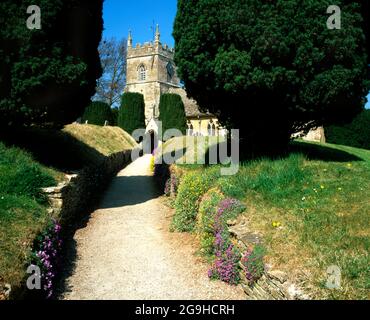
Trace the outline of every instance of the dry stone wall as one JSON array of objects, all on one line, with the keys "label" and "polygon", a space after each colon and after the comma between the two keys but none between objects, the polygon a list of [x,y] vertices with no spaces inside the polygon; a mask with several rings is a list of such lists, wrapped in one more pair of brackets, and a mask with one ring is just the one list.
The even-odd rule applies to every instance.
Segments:
[{"label": "dry stone wall", "polygon": [[[285,272],[271,268],[270,266],[266,266],[265,271],[261,278],[252,284],[251,285],[245,276],[245,272],[241,272],[241,285],[248,299],[253,300],[308,300],[309,296],[304,293],[302,289],[298,287],[295,283],[290,280]],[[248,248],[258,244],[262,244],[263,240],[261,236],[248,230],[248,222],[242,218],[240,221],[229,221],[229,231],[236,241],[237,245],[241,252],[246,252]],[[242,271],[245,267],[240,263]]]}]

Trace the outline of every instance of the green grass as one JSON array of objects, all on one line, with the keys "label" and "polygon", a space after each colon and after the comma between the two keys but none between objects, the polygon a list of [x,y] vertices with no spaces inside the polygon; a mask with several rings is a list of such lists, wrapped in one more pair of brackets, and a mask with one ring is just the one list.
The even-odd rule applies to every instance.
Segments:
[{"label": "green grass", "polygon": [[[243,162],[238,173],[233,176],[220,177],[214,186],[219,186],[225,195],[237,198],[243,201],[247,207],[246,216],[249,221],[248,228],[263,235],[264,243],[268,250],[267,261],[276,268],[286,271],[296,281],[302,281],[307,292],[316,298],[345,299],[368,299],[370,290],[370,223],[370,151],[344,146],[298,142],[291,144],[291,153],[279,159],[271,159],[265,158]],[[342,275],[341,290],[327,289],[325,285],[327,277],[326,270],[332,264],[340,267]],[[281,222],[281,227],[277,228],[272,225],[273,222]],[[207,175],[208,168],[204,168],[202,175]]]},{"label": "green grass", "polygon": [[34,238],[46,225],[50,218],[47,212],[47,201],[41,192],[41,188],[55,185],[59,173],[51,169],[46,168],[34,161],[30,155],[22,150],[17,148],[7,148],[0,142],[0,281],[9,283],[14,287],[19,286],[25,274],[25,267]]},{"label": "green grass", "polygon": [[[33,242],[36,236],[46,228],[51,218],[48,213],[48,203],[45,195],[41,192],[41,188],[52,186],[65,179],[64,171],[77,170],[88,165],[98,165],[105,157],[117,152],[133,148],[138,146],[131,136],[118,127],[104,127],[72,124],[65,127],[62,131],[33,128],[8,132],[1,132],[1,138],[7,146],[0,142],[0,284],[9,283],[14,288],[19,287],[24,278]],[[8,146],[18,144],[21,148]]]}]

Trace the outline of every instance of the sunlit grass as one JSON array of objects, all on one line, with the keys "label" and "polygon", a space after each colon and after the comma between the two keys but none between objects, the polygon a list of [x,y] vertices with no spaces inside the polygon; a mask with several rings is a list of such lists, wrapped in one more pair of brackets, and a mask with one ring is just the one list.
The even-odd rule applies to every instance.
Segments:
[{"label": "sunlit grass", "polygon": [[[368,299],[370,290],[370,222],[370,151],[343,146],[298,143],[294,144],[291,153],[279,159],[262,159],[243,162],[238,173],[234,176],[220,176],[217,184],[225,194],[243,200],[247,208],[245,216],[250,230],[261,234],[268,250],[267,262],[275,268],[286,271],[293,280],[300,283],[313,298],[348,299]],[[335,290],[326,288],[327,268],[333,264],[341,268],[341,289]],[[200,166],[192,168],[185,166],[188,170],[211,170]]]}]

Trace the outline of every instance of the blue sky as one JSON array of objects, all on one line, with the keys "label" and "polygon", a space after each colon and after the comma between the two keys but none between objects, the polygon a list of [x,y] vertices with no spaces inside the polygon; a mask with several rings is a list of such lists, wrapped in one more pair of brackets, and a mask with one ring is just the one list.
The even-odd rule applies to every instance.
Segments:
[{"label": "blue sky", "polygon": [[104,0],[104,32],[103,37],[109,38],[114,36],[118,39],[123,38],[127,38],[128,30],[132,29],[133,40],[134,46],[137,42],[142,43],[153,40],[153,34],[151,28],[153,20],[160,25],[161,38],[161,42],[172,47],[174,46],[174,40],[172,36],[172,30],[177,8],[177,0],[172,0]]},{"label": "blue sky", "polygon": [[[153,40],[153,33],[150,29],[154,22],[160,24],[161,42],[172,47],[174,46],[174,41],[172,34],[173,25],[176,13],[177,0],[104,0],[104,32],[103,37],[108,38],[115,37],[118,39],[127,38],[128,30],[132,29],[133,40],[134,46],[137,42],[142,43]],[[370,93],[368,99],[367,108],[370,109]]]}]

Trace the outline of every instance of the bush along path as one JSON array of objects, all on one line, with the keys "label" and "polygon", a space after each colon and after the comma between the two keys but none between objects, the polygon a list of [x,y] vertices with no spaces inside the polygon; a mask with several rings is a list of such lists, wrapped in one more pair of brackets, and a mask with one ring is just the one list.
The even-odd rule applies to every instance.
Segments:
[{"label": "bush along path", "polygon": [[73,271],[66,281],[65,291],[60,295],[59,299],[246,299],[241,286],[231,286],[221,281],[210,281],[207,275],[208,266],[195,253],[197,249],[192,235],[174,232],[169,232],[171,210],[164,205],[155,188],[151,174],[150,166],[151,156],[147,155],[132,163],[119,173],[107,191],[101,203],[100,208],[93,213],[86,227],[77,231],[74,238],[77,255]]}]

